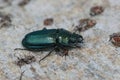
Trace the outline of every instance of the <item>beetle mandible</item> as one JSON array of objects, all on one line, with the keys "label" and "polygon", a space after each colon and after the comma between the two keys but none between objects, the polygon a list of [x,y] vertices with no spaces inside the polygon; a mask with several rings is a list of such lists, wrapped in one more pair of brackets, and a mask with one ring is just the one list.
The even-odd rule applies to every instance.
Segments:
[{"label": "beetle mandible", "polygon": [[83,42],[83,37],[81,35],[74,33],[72,33],[64,29],[48,29],[44,28],[44,29],[28,33],[24,38],[22,41],[22,45],[28,50],[36,51],[47,50],[51,49],[51,50],[47,55],[43,57],[40,61],[44,59],[51,54],[54,50],[57,51],[63,51],[63,53],[59,53],[59,55],[64,56],[68,55],[68,50],[72,48],[82,47],[81,46],[81,45]]}]

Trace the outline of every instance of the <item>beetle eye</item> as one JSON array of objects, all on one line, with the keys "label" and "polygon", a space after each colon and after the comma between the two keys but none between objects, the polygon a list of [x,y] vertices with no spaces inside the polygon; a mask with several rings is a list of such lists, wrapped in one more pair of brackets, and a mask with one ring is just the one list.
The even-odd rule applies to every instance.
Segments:
[{"label": "beetle eye", "polygon": [[80,43],[83,43],[83,37],[80,36],[78,39],[79,44]]}]

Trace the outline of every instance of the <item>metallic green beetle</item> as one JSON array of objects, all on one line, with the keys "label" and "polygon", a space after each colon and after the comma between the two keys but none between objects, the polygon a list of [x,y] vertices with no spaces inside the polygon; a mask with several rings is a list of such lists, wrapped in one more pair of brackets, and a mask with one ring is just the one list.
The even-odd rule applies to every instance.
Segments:
[{"label": "metallic green beetle", "polygon": [[34,50],[32,51],[41,50],[46,50],[51,49],[51,50],[45,57],[40,60],[40,61],[42,60],[52,53],[53,50],[59,51],[63,51],[63,53],[60,53],[58,54],[63,56],[68,54],[68,49],[79,47],[81,47],[81,43],[83,43],[83,37],[80,35],[73,33],[70,32],[66,30],[62,29],[48,29],[44,28],[43,30],[40,30],[32,32],[27,34],[22,41],[22,45],[28,50]]}]

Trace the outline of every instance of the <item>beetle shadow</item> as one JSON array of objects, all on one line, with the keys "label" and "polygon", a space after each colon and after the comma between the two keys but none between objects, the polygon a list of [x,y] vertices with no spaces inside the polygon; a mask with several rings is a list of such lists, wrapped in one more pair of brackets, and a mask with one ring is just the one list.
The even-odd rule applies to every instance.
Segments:
[{"label": "beetle shadow", "polygon": [[[16,48],[13,50],[24,50],[22,51],[26,50],[24,51],[30,51],[34,53],[41,52],[41,53],[45,51],[46,52],[47,51],[48,52],[44,57],[39,60],[39,63],[43,60],[51,55],[54,50],[56,52],[54,53],[62,57],[65,56],[65,61],[66,59],[66,57],[70,55],[68,55],[69,51],[69,50],[73,50],[73,48],[69,48],[59,47],[55,46],[55,47],[51,49],[52,48],[46,49],[35,49],[37,50],[33,49],[35,50],[30,49],[20,48]],[[77,47],[79,49],[82,47]]]}]

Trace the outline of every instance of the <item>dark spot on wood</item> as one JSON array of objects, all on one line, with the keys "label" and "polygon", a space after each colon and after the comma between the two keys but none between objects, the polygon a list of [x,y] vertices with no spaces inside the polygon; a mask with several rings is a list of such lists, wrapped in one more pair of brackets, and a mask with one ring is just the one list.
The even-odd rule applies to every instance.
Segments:
[{"label": "dark spot on wood", "polygon": [[22,6],[24,6],[28,4],[30,1],[31,0],[23,0],[17,5]]},{"label": "dark spot on wood", "polygon": [[22,66],[26,64],[29,64],[36,61],[36,58],[33,56],[26,56],[23,58],[18,58],[18,61],[16,61],[16,64],[21,67]]},{"label": "dark spot on wood", "polygon": [[5,27],[11,26],[12,20],[11,19],[11,15],[9,14],[5,14],[0,12],[0,28]]},{"label": "dark spot on wood", "polygon": [[79,20],[79,22],[77,26],[75,27],[75,31],[79,31],[80,32],[87,30],[90,28],[91,28],[96,25],[96,21],[92,19],[86,18],[87,19],[83,19]]},{"label": "dark spot on wood", "polygon": [[95,6],[91,8],[90,11],[90,15],[93,16],[101,14],[104,10],[105,9],[101,6]]},{"label": "dark spot on wood", "polygon": [[44,25],[49,26],[47,25],[52,25],[54,20],[52,19],[54,18],[48,18],[44,20]]},{"label": "dark spot on wood", "polygon": [[116,33],[114,33],[111,35],[110,36],[110,40],[115,46],[120,47],[120,32]]}]

